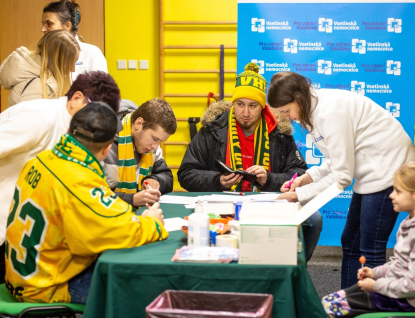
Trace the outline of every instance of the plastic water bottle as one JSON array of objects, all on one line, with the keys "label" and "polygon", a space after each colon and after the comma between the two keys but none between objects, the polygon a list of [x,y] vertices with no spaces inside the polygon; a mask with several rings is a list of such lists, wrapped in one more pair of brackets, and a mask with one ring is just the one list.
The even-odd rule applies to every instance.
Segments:
[{"label": "plastic water bottle", "polygon": [[188,218],[188,246],[209,246],[210,238],[209,234],[209,230],[210,220],[208,215],[204,213],[202,204],[199,200],[195,207],[194,212]]}]

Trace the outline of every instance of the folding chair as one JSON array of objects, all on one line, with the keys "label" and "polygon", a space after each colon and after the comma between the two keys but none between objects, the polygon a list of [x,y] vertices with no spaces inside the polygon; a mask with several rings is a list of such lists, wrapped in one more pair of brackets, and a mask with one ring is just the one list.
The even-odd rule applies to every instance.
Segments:
[{"label": "folding chair", "polygon": [[376,313],[369,313],[356,316],[356,318],[385,318],[394,317],[398,318],[405,317],[415,317],[415,313],[405,312],[407,313],[401,312],[378,312]]},{"label": "folding chair", "polygon": [[3,318],[40,317],[45,317],[56,318],[54,317],[78,318],[82,317],[85,305],[66,303],[23,303],[18,301],[11,295],[8,292],[5,284],[0,284],[0,317]]}]

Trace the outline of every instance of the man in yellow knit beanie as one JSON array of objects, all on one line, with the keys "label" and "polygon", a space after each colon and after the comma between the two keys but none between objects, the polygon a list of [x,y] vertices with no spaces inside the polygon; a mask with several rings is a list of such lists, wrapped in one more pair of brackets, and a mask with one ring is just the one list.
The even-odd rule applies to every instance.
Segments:
[{"label": "man in yellow knit beanie", "polygon": [[[293,138],[285,131],[281,131],[279,126],[277,130],[277,120],[266,104],[266,95],[265,91],[267,83],[263,76],[259,74],[259,66],[254,63],[250,63],[245,66],[245,71],[237,76],[232,98],[232,107],[226,112],[219,115],[197,134],[190,144],[178,172],[179,181],[182,187],[189,191],[220,191],[224,190],[239,191],[279,191],[281,186],[286,180],[290,180],[295,173],[302,175],[307,167],[303,158],[297,149]],[[239,173],[221,174],[216,159],[234,170],[244,170],[256,177],[254,182],[245,181]],[[214,103],[209,107],[208,112],[215,111],[216,107]],[[202,183],[199,175],[204,177]]]},{"label": "man in yellow knit beanie", "polygon": [[232,98],[232,104],[238,99],[250,99],[256,101],[265,109],[266,103],[266,95],[265,90],[267,83],[263,76],[259,75],[259,68],[257,64],[254,63],[250,63],[245,66],[245,71],[237,76],[236,81],[235,87]]},{"label": "man in yellow knit beanie", "polygon": [[[237,76],[231,103],[223,101],[212,104],[205,113],[204,118],[211,118],[192,140],[187,149],[178,172],[178,179],[182,187],[188,191],[201,192],[216,192],[225,190],[238,191],[272,191],[279,192],[283,183],[292,178],[294,174],[303,175],[307,166],[296,145],[291,133],[291,125],[277,125],[277,120],[266,104],[266,80],[258,74],[259,68],[255,63],[250,63],[245,67],[245,71]],[[322,216],[317,212],[316,219],[312,221],[312,228],[306,236],[306,252],[309,259],[318,241],[322,226]],[[240,174],[232,173],[221,173],[217,161],[222,162],[234,170],[244,170],[256,177],[254,182],[245,181]],[[216,114],[216,118],[210,114]]]}]

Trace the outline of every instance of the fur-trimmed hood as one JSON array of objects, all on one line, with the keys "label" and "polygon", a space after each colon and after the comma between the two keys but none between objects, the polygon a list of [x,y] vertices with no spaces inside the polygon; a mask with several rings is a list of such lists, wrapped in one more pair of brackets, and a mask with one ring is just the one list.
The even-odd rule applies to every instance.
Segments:
[{"label": "fur-trimmed hood", "polygon": [[[216,117],[229,110],[232,106],[231,101],[226,101],[222,100],[213,103],[210,105],[202,116],[201,121],[202,126],[205,127],[209,123],[213,121]],[[279,132],[285,134],[292,135],[292,127],[289,119],[285,118],[279,111],[275,109],[270,107],[271,112],[274,114],[277,120],[277,127]]]}]

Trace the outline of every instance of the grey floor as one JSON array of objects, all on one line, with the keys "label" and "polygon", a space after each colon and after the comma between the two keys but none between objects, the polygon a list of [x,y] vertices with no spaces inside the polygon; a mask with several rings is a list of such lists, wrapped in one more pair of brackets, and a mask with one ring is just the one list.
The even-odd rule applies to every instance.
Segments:
[{"label": "grey floor", "polygon": [[[312,257],[308,263],[307,268],[318,294],[320,298],[330,293],[340,289],[340,277],[341,269],[342,251],[341,247],[327,246],[317,246]],[[387,261],[393,254],[393,249],[387,249]]]}]

